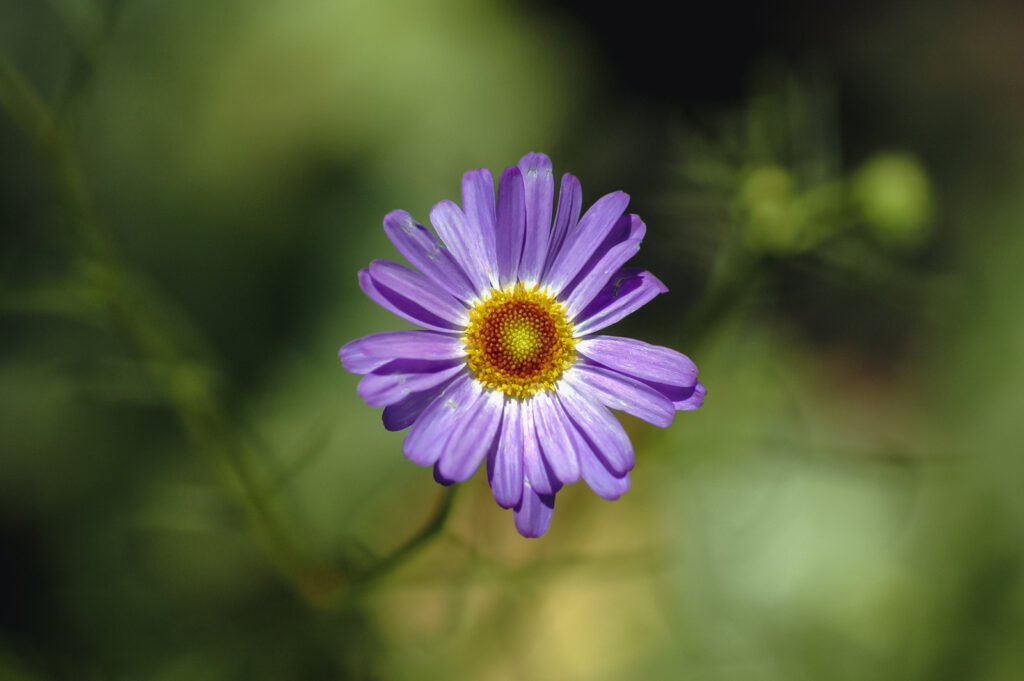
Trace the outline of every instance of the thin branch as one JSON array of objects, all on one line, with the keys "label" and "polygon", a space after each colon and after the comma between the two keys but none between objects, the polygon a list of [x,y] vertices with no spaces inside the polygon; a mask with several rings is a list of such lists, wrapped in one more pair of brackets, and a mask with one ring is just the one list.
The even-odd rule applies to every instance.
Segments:
[{"label": "thin branch", "polygon": [[0,56],[0,104],[28,138],[46,164],[76,241],[81,244],[89,281],[101,299],[110,323],[135,345],[166,394],[186,433],[196,446],[216,460],[232,480],[253,523],[269,542],[275,561],[284,571],[293,576],[307,567],[308,563],[266,501],[246,463],[247,444],[221,408],[208,372],[202,370],[181,350],[179,322],[185,315],[170,313],[172,307],[122,262],[103,224],[95,211],[84,175],[54,116],[29,82],[5,57]]},{"label": "thin branch", "polygon": [[104,225],[95,211],[82,169],[53,114],[20,72],[0,54],[0,107],[6,110],[45,161],[76,238],[84,250],[89,279],[103,303],[111,324],[136,346],[168,398],[190,441],[218,463],[232,483],[257,532],[266,540],[273,560],[311,604],[330,602],[330,594],[352,593],[351,586],[366,585],[392,571],[441,532],[451,512],[456,488],[445,488],[429,521],[401,546],[350,578],[354,571],[351,565],[326,565],[310,559],[296,544],[271,506],[267,492],[258,484],[248,465],[252,447],[241,428],[228,417],[219,400],[210,373],[181,349],[194,344],[184,341],[199,334],[187,334],[182,327],[189,327],[186,317],[122,262]]},{"label": "thin branch", "polygon": [[355,585],[364,586],[383,577],[388,574],[417,552],[428,542],[442,531],[451,512],[458,487],[457,484],[443,488],[433,513],[424,526],[414,535],[390,553],[378,560],[367,570],[354,580]]}]

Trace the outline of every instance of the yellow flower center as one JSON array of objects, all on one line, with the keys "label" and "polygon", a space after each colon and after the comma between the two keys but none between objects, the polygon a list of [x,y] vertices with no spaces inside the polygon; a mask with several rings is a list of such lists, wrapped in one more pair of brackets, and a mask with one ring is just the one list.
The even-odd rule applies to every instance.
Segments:
[{"label": "yellow flower center", "polygon": [[477,380],[487,388],[500,390],[510,397],[524,398],[546,389],[552,390],[555,383],[574,360],[576,355],[571,323],[567,318],[564,304],[555,301],[554,297],[534,287],[528,289],[520,282],[513,287],[492,289],[486,298],[475,304],[469,313],[470,318],[463,341],[466,346],[469,366]]}]

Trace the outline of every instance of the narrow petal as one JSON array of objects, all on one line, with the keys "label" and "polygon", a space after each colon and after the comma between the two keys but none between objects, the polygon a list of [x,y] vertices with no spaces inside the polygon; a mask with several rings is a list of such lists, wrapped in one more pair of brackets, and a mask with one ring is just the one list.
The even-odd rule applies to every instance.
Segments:
[{"label": "narrow petal", "polygon": [[445,486],[449,486],[455,483],[456,481],[445,477],[441,472],[440,467],[440,462],[436,462],[433,466],[433,476],[435,481],[440,484]]},{"label": "narrow petal", "polygon": [[608,408],[625,412],[659,427],[666,427],[672,424],[675,413],[673,402],[657,390],[636,379],[599,366],[578,363],[570,370],[578,381],[587,387],[588,392]]},{"label": "narrow petal", "polygon": [[405,439],[403,449],[406,457],[421,466],[431,465],[439,459],[456,427],[470,414],[481,395],[481,385],[465,373],[450,384],[423,412],[416,420]]},{"label": "narrow petal", "polygon": [[684,411],[694,410],[703,405],[706,395],[706,388],[701,382],[695,384],[692,394],[688,397],[675,401],[674,405],[677,410]]},{"label": "narrow petal", "polygon": [[[372,357],[365,354],[364,349],[366,345],[365,342],[370,336],[351,341],[339,350],[339,355],[343,368],[351,373],[359,375],[365,374],[388,362],[391,358],[385,357]],[[446,336],[453,339],[458,340],[453,336]]]},{"label": "narrow petal", "polygon": [[553,494],[561,487],[561,483],[549,468],[543,456],[539,441],[535,420],[536,400],[532,398],[521,403],[521,418],[523,430],[523,461],[524,475],[538,494]]},{"label": "narrow petal", "polygon": [[518,167],[509,167],[503,172],[499,181],[497,211],[497,255],[500,285],[504,287],[514,283],[517,279],[520,260],[522,255],[524,234],[526,226],[526,210],[523,177]]},{"label": "narrow petal", "polygon": [[523,452],[524,446],[520,404],[519,400],[509,400],[505,405],[498,445],[488,459],[488,478],[496,503],[505,508],[511,508],[517,505],[522,497],[524,476],[523,471]]},{"label": "narrow petal", "polygon": [[389,362],[369,373],[358,384],[358,393],[370,407],[385,407],[402,401],[411,394],[428,390],[453,378],[465,367],[461,360],[439,360],[397,359]]},{"label": "narrow petal", "polygon": [[696,383],[698,372],[696,365],[685,355],[667,347],[652,345],[635,339],[612,336],[593,336],[578,341],[576,348],[579,353],[591,360],[616,371],[644,381],[651,381],[667,385],[691,388]]},{"label": "narrow petal", "polygon": [[340,349],[339,356],[345,369],[354,374],[365,374],[392,360],[402,358],[415,358],[433,360],[456,359],[465,355],[465,345],[459,337],[447,334],[421,330],[393,331],[374,334],[352,341]]},{"label": "narrow petal", "polygon": [[574,321],[574,334],[579,337],[589,334],[613,324],[641,307],[661,293],[667,292],[667,288],[652,274],[646,271],[632,268],[625,268],[615,275],[587,307],[578,316]]},{"label": "narrow petal", "polygon": [[630,474],[619,475],[613,474],[594,452],[588,441],[578,429],[574,427],[569,433],[578,455],[581,471],[581,476],[586,483],[596,494],[608,500],[614,500],[620,497],[630,488]]},{"label": "narrow petal", "polygon": [[579,463],[568,433],[573,426],[555,398],[545,391],[534,396],[535,407],[534,412],[536,430],[541,449],[548,466],[558,480],[564,484],[570,484],[577,481],[580,475]]},{"label": "narrow petal", "polygon": [[629,196],[622,192],[614,192],[601,198],[583,215],[576,229],[567,235],[564,243],[558,254],[546,279],[546,283],[557,296],[576,276],[615,225],[624,212],[629,200]]},{"label": "narrow petal", "polygon": [[703,403],[706,396],[706,388],[702,383],[698,382],[691,386],[675,386],[648,380],[644,380],[646,384],[663,394],[668,399],[672,401],[675,409],[682,411],[690,411],[699,408]]},{"label": "narrow petal", "polygon": [[542,274],[548,249],[549,237],[551,231],[554,194],[554,181],[551,161],[546,155],[538,153],[528,153],[520,161],[518,166],[522,174],[525,191],[526,223],[524,245],[519,271],[519,279],[529,284],[537,284]]},{"label": "narrow petal", "polygon": [[559,201],[549,241],[548,250],[543,276],[546,281],[551,267],[561,249],[567,234],[575,230],[578,224],[582,203],[582,194],[579,180],[567,172],[562,178],[559,194]]},{"label": "narrow petal", "polygon": [[448,200],[440,202],[433,207],[430,214],[430,220],[441,239],[451,252],[453,256],[467,276],[478,295],[483,296],[490,288],[490,280],[487,271],[487,259],[483,233],[480,226],[471,224],[457,204]]},{"label": "narrow petal", "polygon": [[491,287],[498,286],[498,275],[496,249],[496,222],[494,180],[489,168],[479,168],[465,173],[462,182],[462,201],[465,214],[470,223],[477,225],[482,236],[489,280]]},{"label": "narrow petal", "polygon": [[634,467],[635,460],[632,445],[623,427],[607,408],[586,394],[587,388],[571,373],[567,373],[559,383],[558,392],[559,400],[570,418],[587,440],[596,454],[611,472],[617,475],[623,475]]},{"label": "narrow petal", "polygon": [[409,213],[403,210],[395,210],[385,216],[383,223],[385,232],[398,251],[416,268],[441,289],[463,302],[470,302],[474,297],[474,291],[465,273],[450,253],[429,230],[415,221]]},{"label": "narrow petal", "polygon": [[380,289],[374,284],[368,268],[359,270],[358,279],[360,287],[369,298],[385,309],[400,317],[420,326],[430,329],[449,332],[456,330],[456,326],[410,301],[404,299],[385,289]]},{"label": "narrow petal", "polygon": [[411,394],[401,401],[387,406],[382,412],[382,421],[385,428],[389,431],[400,431],[414,424],[419,417],[430,404],[447,389],[454,379],[450,379],[447,383],[440,384],[428,390]]},{"label": "narrow petal", "polygon": [[467,480],[473,475],[489,452],[498,434],[503,412],[504,396],[500,391],[485,391],[462,419],[453,432],[438,462],[438,471],[445,479],[460,482]]},{"label": "narrow petal", "polygon": [[515,507],[514,515],[516,528],[523,537],[534,538],[544,535],[548,529],[552,518],[555,499],[554,494],[539,494],[526,483],[519,505]]},{"label": "narrow petal", "polygon": [[373,262],[368,269],[360,270],[360,284],[366,294],[377,303],[395,314],[423,327],[444,331],[453,331],[463,328],[468,318],[466,309],[456,300],[440,290],[419,273],[393,262],[379,260]]},{"label": "narrow petal", "polygon": [[568,315],[573,318],[590,303],[614,275],[618,273],[621,267],[637,253],[645,233],[645,225],[636,214],[621,217],[616,226],[581,271],[576,280],[570,287],[571,292],[566,300]]}]

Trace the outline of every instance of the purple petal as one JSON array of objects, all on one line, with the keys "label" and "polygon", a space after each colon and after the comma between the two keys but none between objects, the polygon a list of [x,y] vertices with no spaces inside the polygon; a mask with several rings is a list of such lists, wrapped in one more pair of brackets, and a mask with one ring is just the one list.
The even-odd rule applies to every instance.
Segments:
[{"label": "purple petal", "polygon": [[[339,350],[339,357],[344,368],[351,373],[359,375],[365,374],[386,363],[390,358],[370,357],[364,353],[364,341],[369,337],[352,340]],[[455,340],[459,340],[453,336],[447,336]]]},{"label": "purple petal", "polygon": [[559,196],[559,201],[550,237],[544,272],[544,277],[546,281],[548,273],[560,250],[568,233],[576,229],[579,219],[582,202],[581,186],[579,180],[567,172],[562,178]]},{"label": "purple petal", "polygon": [[667,292],[667,288],[652,274],[646,271],[633,268],[624,268],[608,282],[606,286],[596,295],[594,299],[578,316],[574,321],[574,333],[578,338],[611,325],[641,307],[661,293]]},{"label": "purple petal", "polygon": [[502,287],[508,286],[516,281],[523,248],[523,242],[526,225],[526,211],[524,185],[521,171],[516,167],[509,167],[503,172],[499,181],[497,212],[497,256],[499,275],[499,282]]},{"label": "purple petal", "polygon": [[462,201],[465,214],[470,223],[477,225],[482,236],[490,285],[495,288],[498,284],[498,275],[496,249],[496,223],[494,181],[490,170],[485,167],[465,172],[462,182]]},{"label": "purple petal", "polygon": [[370,407],[383,407],[400,402],[413,393],[421,392],[447,382],[456,376],[465,366],[462,360],[437,360],[397,359],[383,365],[365,376],[358,385],[358,393]]},{"label": "purple petal", "polygon": [[534,397],[521,403],[521,418],[523,430],[523,462],[524,476],[539,494],[553,494],[562,486],[554,473],[550,471],[543,455],[538,438],[535,413],[536,407],[536,401]]},{"label": "purple petal", "polygon": [[632,445],[623,427],[608,409],[586,394],[587,386],[579,383],[577,378],[571,372],[564,375],[558,386],[559,400],[573,423],[577,426],[596,454],[610,471],[621,476],[633,468],[635,461]]},{"label": "purple petal", "polygon": [[482,297],[490,288],[490,280],[487,270],[487,259],[482,226],[471,224],[457,204],[446,200],[435,205],[430,212],[430,220],[441,239],[448,248],[469,279],[475,291]]},{"label": "purple petal", "polygon": [[518,166],[522,173],[525,190],[526,224],[523,252],[519,269],[519,278],[528,284],[535,284],[540,280],[547,255],[549,237],[551,230],[554,193],[554,183],[551,160],[545,155],[538,153],[528,153],[520,161]]},{"label": "purple petal", "polygon": [[515,509],[514,514],[516,528],[523,537],[534,538],[542,536],[548,529],[552,518],[555,499],[554,494],[544,495],[539,495],[526,483],[520,503]]},{"label": "purple petal", "polygon": [[457,481],[450,479],[446,478],[441,472],[439,462],[435,462],[433,466],[433,476],[435,481],[440,484],[445,486],[449,486],[455,483]]},{"label": "purple petal", "polygon": [[508,400],[505,407],[498,444],[493,453],[488,459],[488,476],[493,495],[497,503],[504,508],[511,508],[517,505],[522,497],[524,476],[523,471],[523,434],[520,403],[518,400]]},{"label": "purple petal", "polygon": [[465,356],[465,346],[460,338],[452,335],[420,330],[392,331],[375,334],[351,341],[340,349],[339,356],[345,369],[354,374],[366,374],[392,360],[400,358],[416,358],[434,360],[453,359]]},{"label": "purple petal", "polygon": [[545,391],[534,396],[534,415],[537,434],[545,460],[557,479],[565,485],[578,481],[580,474],[579,464],[568,433],[573,426],[555,398]]},{"label": "purple petal", "polygon": [[672,401],[676,410],[685,411],[695,410],[702,405],[706,396],[706,388],[702,383],[698,382],[691,386],[675,386],[648,380],[643,382],[662,393],[666,398]]},{"label": "purple petal", "polygon": [[703,405],[707,392],[705,386],[699,382],[695,384],[693,393],[688,397],[674,402],[674,405],[677,410],[684,411],[694,410]]},{"label": "purple petal", "polygon": [[422,225],[416,222],[409,213],[403,210],[395,210],[386,215],[383,222],[385,232],[396,248],[411,264],[444,291],[464,302],[469,302],[476,296],[466,275],[447,249],[443,247],[435,236]]},{"label": "purple petal", "polygon": [[498,391],[485,391],[455,427],[438,462],[438,471],[445,479],[461,482],[470,478],[479,467],[494,443],[500,427],[504,405],[504,395]]},{"label": "purple petal", "polygon": [[378,260],[373,262],[368,269],[361,270],[359,274],[360,284],[366,294],[381,306],[397,315],[423,327],[444,331],[451,331],[463,328],[468,318],[466,310],[456,299],[440,291],[421,274],[396,263]]},{"label": "purple petal", "polygon": [[576,347],[577,351],[589,359],[611,369],[645,381],[651,381],[667,385],[691,388],[696,383],[698,371],[696,365],[685,355],[669,348],[650,344],[635,339],[612,336],[593,336],[579,341]]},{"label": "purple petal", "polygon": [[566,300],[568,316],[573,318],[592,301],[597,294],[605,287],[611,277],[618,273],[621,267],[637,253],[645,233],[645,226],[638,216],[631,215],[621,217],[616,226],[581,271],[576,281],[567,289],[572,291]]},{"label": "purple petal", "polygon": [[471,413],[482,392],[481,385],[467,373],[452,381],[448,386],[423,412],[416,420],[405,439],[403,449],[406,457],[419,465],[430,465],[438,460],[457,425]]},{"label": "purple petal", "polygon": [[556,258],[546,279],[546,283],[557,296],[578,274],[594,252],[603,242],[624,212],[629,200],[629,196],[622,192],[615,192],[602,197],[584,214],[575,230],[567,234],[565,241]]},{"label": "purple petal", "polygon": [[453,325],[443,319],[416,305],[397,296],[392,291],[380,290],[374,285],[368,269],[364,268],[359,271],[358,278],[360,287],[369,298],[385,309],[402,318],[424,327],[436,330],[449,332],[454,330]]},{"label": "purple petal", "polygon": [[603,498],[610,500],[614,500],[620,497],[629,489],[630,483],[629,473],[620,476],[612,473],[596,455],[584,436],[575,426],[570,433],[571,438],[578,455],[581,471],[581,477],[594,492]]},{"label": "purple petal", "polygon": [[443,383],[431,389],[409,395],[401,401],[388,406],[383,410],[382,419],[384,427],[390,431],[400,431],[412,425],[429,405],[440,395],[445,391],[452,381]]},{"label": "purple petal", "polygon": [[672,401],[657,390],[638,380],[600,366],[578,363],[570,370],[579,384],[585,385],[588,392],[608,408],[623,411],[659,427],[666,427],[672,424],[675,412]]}]

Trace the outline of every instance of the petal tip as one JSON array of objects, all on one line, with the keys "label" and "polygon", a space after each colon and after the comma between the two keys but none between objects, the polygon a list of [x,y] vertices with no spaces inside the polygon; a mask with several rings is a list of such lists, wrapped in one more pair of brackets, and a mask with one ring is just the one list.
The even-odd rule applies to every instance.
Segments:
[{"label": "petal tip", "polygon": [[520,535],[526,538],[538,538],[544,535],[549,528],[552,517],[555,500],[555,494],[539,495],[526,482],[524,486],[523,495],[521,500],[514,510],[514,520],[516,528]]},{"label": "petal tip", "polygon": [[338,357],[344,369],[352,373],[358,373],[354,370],[353,359],[358,352],[358,346],[355,344],[359,341],[352,341],[338,349]]},{"label": "petal tip", "polygon": [[383,219],[383,223],[386,228],[390,224],[395,223],[401,225],[414,223],[414,220],[409,212],[403,209],[394,209],[386,214]]},{"label": "petal tip", "polygon": [[545,154],[541,152],[528,152],[519,161],[518,166],[523,172],[536,174],[541,172],[545,173],[549,176],[552,175],[552,163],[549,157]]},{"label": "petal tip", "polygon": [[518,178],[521,182],[523,175],[523,171],[517,166],[509,166],[503,170],[499,180],[499,184],[505,182]]},{"label": "petal tip", "polygon": [[433,466],[433,476],[436,482],[444,486],[450,486],[456,482],[456,480],[449,478],[441,471],[441,462],[439,461]]},{"label": "petal tip", "polygon": [[463,181],[469,181],[486,176],[489,179],[493,181],[493,175],[488,167],[480,167],[466,171],[463,176]]}]

